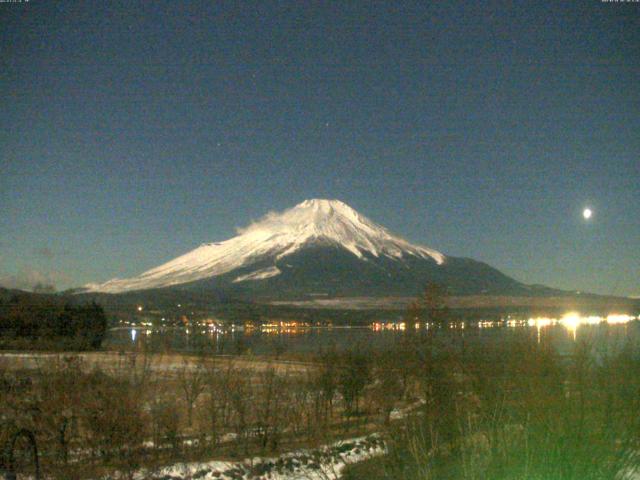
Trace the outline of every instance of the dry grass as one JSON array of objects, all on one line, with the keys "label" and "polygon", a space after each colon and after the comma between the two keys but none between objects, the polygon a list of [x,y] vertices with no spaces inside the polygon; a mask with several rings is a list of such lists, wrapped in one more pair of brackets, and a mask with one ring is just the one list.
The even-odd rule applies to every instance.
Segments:
[{"label": "dry grass", "polygon": [[[153,468],[177,461],[221,459],[235,460],[255,455],[273,454],[303,446],[314,447],[342,437],[371,432],[377,429],[374,403],[360,387],[352,392],[353,399],[359,405],[355,417],[338,393],[341,380],[347,385],[353,378],[339,373],[348,368],[344,358],[334,357],[307,363],[251,357],[213,357],[192,355],[96,352],[72,354],[38,353],[0,354],[0,443],[4,446],[15,432],[25,428],[36,435],[43,471],[52,478],[94,478],[117,470],[125,477],[139,468]],[[27,471],[30,465],[24,454],[17,471]],[[18,451],[26,452],[24,446],[18,446]]]},{"label": "dry grass", "polygon": [[302,374],[314,367],[314,363],[289,360],[277,360],[267,357],[249,357],[241,355],[230,355],[210,357],[177,353],[138,353],[130,351],[117,352],[113,351],[99,352],[70,352],[66,353],[54,352],[6,352],[0,352],[0,368],[6,371],[31,371],[40,369],[49,364],[63,361],[71,357],[79,359],[83,369],[90,370],[96,368],[118,371],[124,366],[143,361],[147,363],[148,368],[157,372],[165,371],[170,372],[185,366],[192,367],[204,363],[211,366],[218,366],[227,365],[230,361],[239,369],[258,372],[274,368],[281,372],[286,372]]}]

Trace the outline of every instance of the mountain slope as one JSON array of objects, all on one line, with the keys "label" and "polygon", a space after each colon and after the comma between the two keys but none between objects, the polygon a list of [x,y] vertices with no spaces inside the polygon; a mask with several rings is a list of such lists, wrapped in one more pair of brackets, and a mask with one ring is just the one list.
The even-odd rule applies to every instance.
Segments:
[{"label": "mountain slope", "polygon": [[430,281],[446,284],[454,294],[478,293],[526,294],[530,288],[506,276],[490,266],[473,260],[446,256],[437,251],[410,243],[368,219],[339,200],[306,200],[281,214],[272,213],[239,232],[238,236],[223,242],[206,244],[173,260],[133,278],[111,280],[105,283],[85,285],[84,292],[121,293],[142,290],[167,288],[205,290],[228,293],[241,296],[287,298],[314,295],[336,296],[355,295],[389,295],[414,294]]},{"label": "mountain slope", "polygon": [[[224,274],[239,268],[256,263],[265,258],[269,258],[278,261],[310,245],[323,245],[343,248],[359,259],[364,259],[368,256],[379,257],[401,258],[408,255],[426,259],[432,259],[440,265],[446,259],[441,253],[422,247],[413,245],[399,237],[392,235],[383,227],[372,222],[342,202],[334,200],[308,200],[280,214],[270,214],[260,221],[241,231],[240,235],[224,242],[205,244],[182,256],[131,279],[115,279],[102,284],[91,284],[86,286],[87,290],[115,293],[133,290],[166,287],[195,281]],[[268,278],[280,273],[271,265],[270,270],[236,279],[238,281]]]}]

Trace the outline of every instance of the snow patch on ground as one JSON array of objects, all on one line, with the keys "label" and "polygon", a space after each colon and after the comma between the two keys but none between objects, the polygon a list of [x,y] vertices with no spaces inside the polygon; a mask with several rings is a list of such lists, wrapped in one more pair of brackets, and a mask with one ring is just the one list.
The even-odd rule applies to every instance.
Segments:
[{"label": "snow patch on ground", "polygon": [[390,420],[402,420],[406,418],[410,414],[419,408],[426,404],[426,400],[420,399],[408,405],[403,408],[395,408],[391,411],[389,416]]},{"label": "snow patch on ground", "polygon": [[[384,454],[386,450],[383,440],[377,435],[344,440],[316,449],[302,449],[273,458],[256,457],[239,462],[213,461],[207,462],[181,463],[165,467],[156,472],[140,471],[133,476],[134,480],[188,480],[192,479],[213,480],[247,480],[251,479],[288,480],[321,480],[338,479],[347,465],[355,463]],[[114,477],[107,477],[102,480],[110,480]]]}]

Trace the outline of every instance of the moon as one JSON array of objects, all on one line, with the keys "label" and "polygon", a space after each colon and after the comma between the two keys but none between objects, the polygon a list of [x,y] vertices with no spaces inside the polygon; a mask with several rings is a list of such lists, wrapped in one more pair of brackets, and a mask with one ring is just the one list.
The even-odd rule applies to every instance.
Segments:
[{"label": "moon", "polygon": [[582,213],[583,216],[585,220],[587,220],[591,218],[593,214],[592,210],[589,208],[585,208]]}]

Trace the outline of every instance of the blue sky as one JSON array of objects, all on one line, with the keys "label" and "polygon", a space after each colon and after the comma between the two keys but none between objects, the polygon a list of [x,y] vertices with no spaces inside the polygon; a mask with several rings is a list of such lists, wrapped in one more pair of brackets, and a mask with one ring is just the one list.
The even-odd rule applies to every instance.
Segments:
[{"label": "blue sky", "polygon": [[[640,9],[637,4],[587,2],[335,2],[32,2],[0,4],[3,27],[0,31],[0,280],[5,286],[45,281],[62,288],[136,274],[207,242],[230,238],[236,229],[272,210],[282,210],[308,198],[337,198],[408,239],[451,254],[482,260],[525,282],[617,295],[640,294],[640,189]],[[585,205],[596,212],[589,223],[580,217]]]}]

